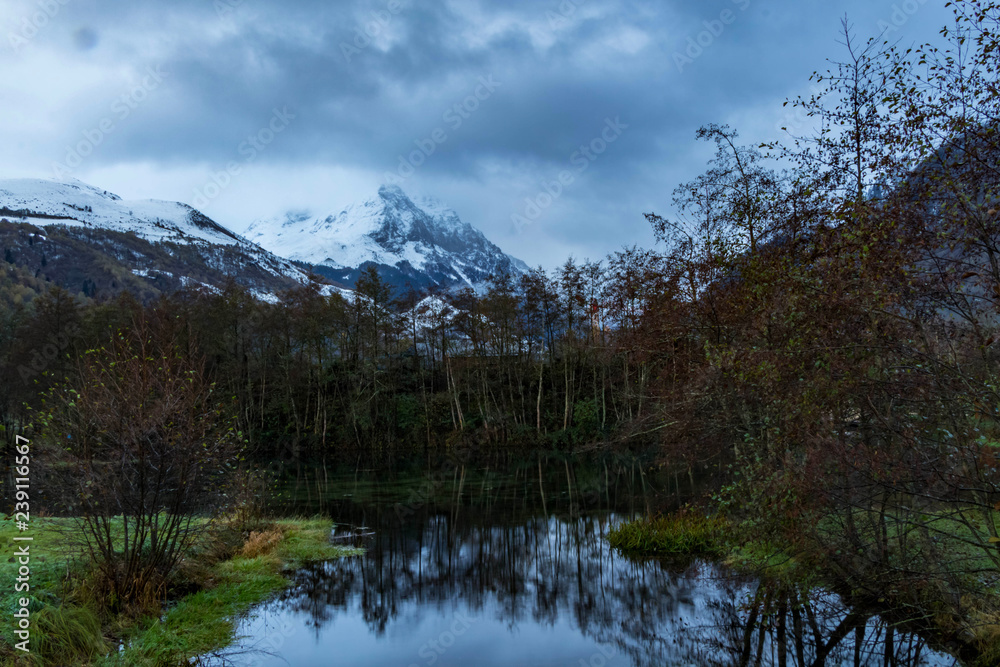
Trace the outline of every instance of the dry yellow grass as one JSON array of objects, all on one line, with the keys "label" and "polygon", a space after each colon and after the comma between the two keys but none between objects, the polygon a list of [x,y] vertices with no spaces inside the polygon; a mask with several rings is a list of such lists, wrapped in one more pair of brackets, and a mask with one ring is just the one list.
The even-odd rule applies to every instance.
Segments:
[{"label": "dry yellow grass", "polygon": [[250,558],[255,558],[261,555],[267,554],[273,551],[281,541],[284,535],[284,530],[279,526],[275,526],[265,530],[251,532],[240,552],[243,557]]}]

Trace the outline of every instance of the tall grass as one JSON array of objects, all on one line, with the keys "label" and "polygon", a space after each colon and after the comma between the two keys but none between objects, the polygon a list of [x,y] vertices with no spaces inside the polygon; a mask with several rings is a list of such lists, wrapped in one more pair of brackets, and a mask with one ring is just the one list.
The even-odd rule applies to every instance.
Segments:
[{"label": "tall grass", "polygon": [[611,546],[630,556],[647,557],[704,556],[721,556],[725,551],[727,536],[730,531],[729,523],[720,516],[709,517],[693,511],[684,510],[668,515],[640,519],[618,525],[609,532],[608,539]]},{"label": "tall grass", "polygon": [[106,654],[110,647],[103,636],[100,618],[93,609],[85,607],[61,605],[45,607],[34,615],[34,629],[32,637],[35,652],[42,662],[37,664],[59,665],[87,664]]}]

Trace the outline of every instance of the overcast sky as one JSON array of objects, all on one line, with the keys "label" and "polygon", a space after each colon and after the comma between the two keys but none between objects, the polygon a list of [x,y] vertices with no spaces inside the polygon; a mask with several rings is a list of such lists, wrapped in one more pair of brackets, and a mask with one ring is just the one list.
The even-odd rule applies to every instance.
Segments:
[{"label": "overcast sky", "polygon": [[254,220],[294,210],[333,214],[393,179],[412,195],[436,195],[508,252],[534,265],[556,266],[568,256],[599,258],[624,245],[653,243],[643,212],[669,213],[671,190],[702,172],[712,150],[693,138],[699,125],[729,122],[747,143],[780,138],[790,113],[783,100],[810,91],[809,75],[843,53],[837,43],[841,17],[848,15],[860,39],[875,35],[888,25],[904,45],[934,40],[951,15],[941,0],[365,0],[358,1],[280,0],[5,0],[0,7],[4,42],[0,46],[0,144],[4,149],[2,177],[74,177],[129,198],[156,198],[188,202],[237,232]]}]

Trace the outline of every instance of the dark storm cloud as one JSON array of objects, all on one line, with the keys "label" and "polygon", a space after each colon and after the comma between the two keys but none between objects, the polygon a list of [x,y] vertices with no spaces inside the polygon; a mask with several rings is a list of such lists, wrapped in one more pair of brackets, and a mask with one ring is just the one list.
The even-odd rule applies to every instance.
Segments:
[{"label": "dark storm cloud", "polygon": [[[382,3],[328,5],[323,3],[269,4],[247,0],[218,15],[210,2],[165,3],[152,7],[112,2],[86,9],[86,16],[96,25],[114,24],[110,58],[162,66],[170,75],[170,102],[144,112],[143,121],[108,159],[147,158],[209,159],[266,120],[274,106],[292,106],[300,113],[294,140],[285,142],[273,152],[274,158],[303,159],[319,151],[322,159],[353,160],[374,167],[441,123],[444,113],[473,93],[480,76],[494,76],[502,88],[469,119],[465,150],[445,150],[433,168],[448,170],[450,155],[470,151],[501,156],[534,156],[541,160],[558,159],[572,142],[584,139],[602,117],[630,110],[662,127],[676,122],[664,107],[665,98],[682,92],[665,88],[676,75],[668,53],[658,41],[668,32],[661,26],[637,25],[638,17],[618,13],[616,3],[581,2],[575,13],[594,8],[602,13],[591,18],[562,17],[557,3],[481,3],[478,17],[461,15],[444,3],[404,3],[395,15]],[[136,46],[145,32],[156,39],[156,25],[182,32],[163,49],[162,57],[141,56]],[[653,45],[632,55],[614,50],[615,30],[640,30]],[[392,35],[385,49],[377,42],[360,49],[362,29],[374,27],[380,14],[392,18],[381,30]],[[490,35],[474,46],[466,40],[478,32]],[[552,43],[539,46],[533,30]],[[222,32],[211,40],[200,33],[214,30]],[[504,27],[503,18],[511,16],[517,19]],[[660,90],[651,89],[650,80],[659,82]]]},{"label": "dark storm cloud", "polygon": [[[873,34],[908,2],[914,7],[895,36],[912,42],[932,39],[947,16],[942,8],[921,0],[831,3],[819,0],[689,0],[646,2],[634,0],[463,0],[342,2],[255,0],[175,0],[159,3],[67,0],[29,48],[107,69],[159,67],[167,73],[163,84],[93,153],[88,166],[147,161],[164,165],[225,164],[248,137],[266,126],[276,108],[295,115],[286,132],[259,157],[264,164],[327,164],[379,173],[396,170],[399,162],[440,129],[448,136],[420,166],[421,179],[442,184],[471,183],[458,200],[482,199],[473,184],[492,185],[507,169],[517,177],[493,212],[473,222],[504,234],[516,206],[566,165],[578,148],[598,136],[607,119],[619,118],[630,129],[592,165],[583,187],[570,188],[540,223],[553,244],[579,227],[578,211],[634,211],[630,220],[600,220],[588,231],[591,248],[611,248],[628,239],[644,240],[642,206],[667,206],[672,185],[695,176],[703,166],[704,150],[692,143],[695,129],[706,122],[724,122],[748,109],[762,109],[744,135],[755,142],[780,125],[781,100],[808,87],[808,75],[837,53],[839,18],[848,12],[861,39]],[[110,107],[124,91],[107,86],[81,91],[72,105],[41,109],[58,126],[54,133],[34,137],[38,150],[59,160],[67,144],[108,116]],[[488,96],[475,98],[483,78],[498,83]]]}]

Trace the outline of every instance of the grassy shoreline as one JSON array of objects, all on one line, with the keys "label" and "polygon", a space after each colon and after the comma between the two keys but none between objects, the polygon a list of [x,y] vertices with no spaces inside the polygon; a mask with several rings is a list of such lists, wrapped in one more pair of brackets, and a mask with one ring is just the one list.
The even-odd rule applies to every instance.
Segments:
[{"label": "grassy shoreline", "polygon": [[153,666],[185,664],[193,657],[220,650],[232,642],[238,617],[289,585],[287,573],[307,562],[357,555],[361,550],[332,546],[328,539],[333,522],[326,519],[285,519],[271,522],[249,537],[214,534],[180,565],[167,605],[159,614],[149,614],[136,618],[106,615],[93,601],[86,562],[71,538],[74,519],[42,518],[31,523],[30,570],[31,654],[16,651],[13,621],[19,598],[27,594],[15,591],[17,571],[13,538],[18,532],[12,520],[0,520],[0,537],[9,559],[0,576],[0,605],[6,618],[0,631],[0,666],[63,664],[114,666],[120,665]]}]

